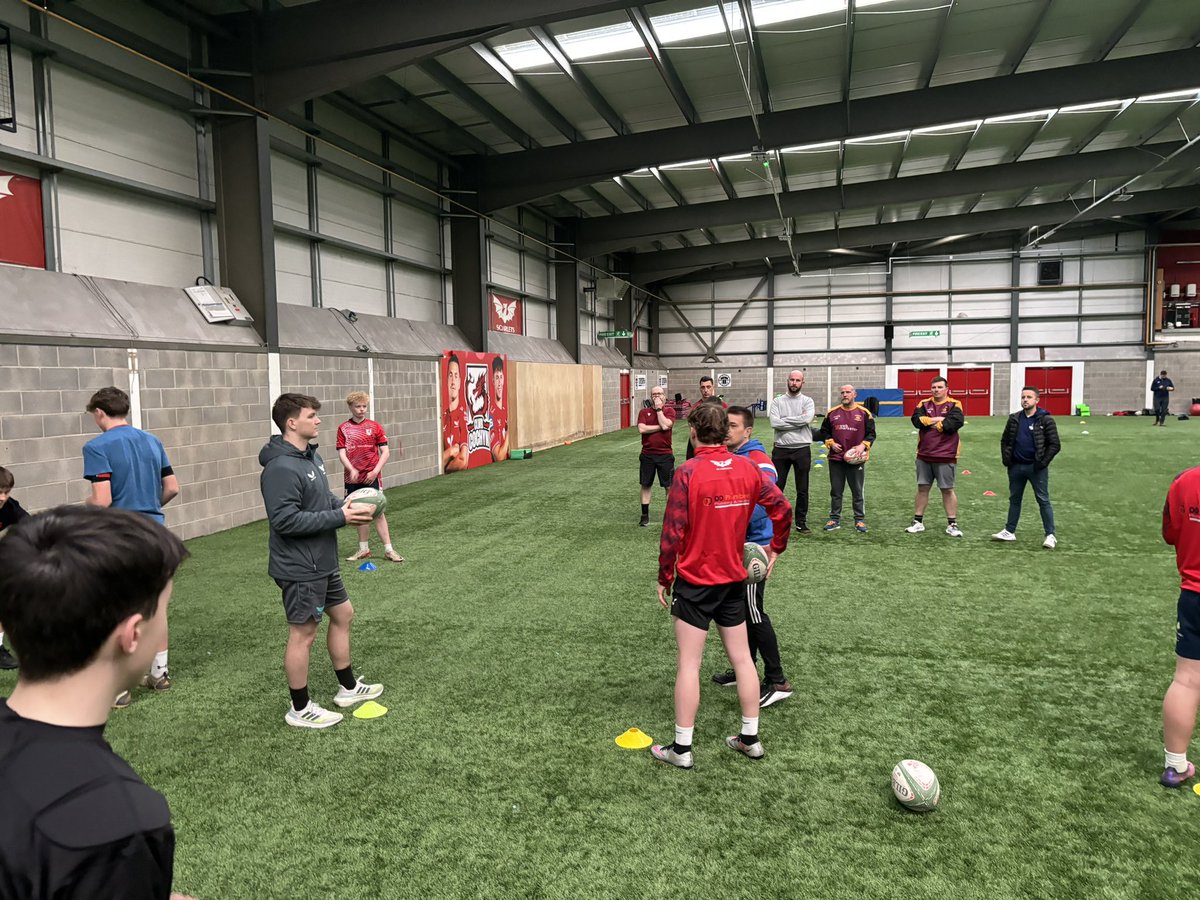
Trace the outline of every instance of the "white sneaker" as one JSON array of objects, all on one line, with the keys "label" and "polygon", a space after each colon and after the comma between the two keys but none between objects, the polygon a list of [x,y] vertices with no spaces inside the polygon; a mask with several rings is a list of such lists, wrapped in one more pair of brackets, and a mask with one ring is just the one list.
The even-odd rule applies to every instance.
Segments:
[{"label": "white sneaker", "polygon": [[344,708],[349,707],[361,702],[378,698],[383,692],[384,688],[382,684],[366,684],[359,678],[353,688],[340,688],[335,696],[334,701],[337,706]]},{"label": "white sneaker", "polygon": [[1002,529],[1001,531],[992,535],[992,539],[996,541],[1008,542],[1012,542],[1016,540],[1016,535],[1006,529]]},{"label": "white sneaker", "polygon": [[957,524],[949,524],[946,529],[946,534],[952,537],[962,537],[963,533]]},{"label": "white sneaker", "polygon": [[323,729],[331,727],[342,721],[343,714],[328,711],[311,700],[304,709],[298,711],[293,708],[289,709],[285,717],[285,723],[297,727],[313,729]]},{"label": "white sneaker", "polygon": [[914,534],[923,532],[925,529],[923,522],[914,521],[910,526],[906,528],[906,533]]},{"label": "white sneaker", "polygon": [[1056,535],[1052,534],[1048,534],[1045,539],[1042,546],[1047,549],[1054,549],[1057,545]]}]

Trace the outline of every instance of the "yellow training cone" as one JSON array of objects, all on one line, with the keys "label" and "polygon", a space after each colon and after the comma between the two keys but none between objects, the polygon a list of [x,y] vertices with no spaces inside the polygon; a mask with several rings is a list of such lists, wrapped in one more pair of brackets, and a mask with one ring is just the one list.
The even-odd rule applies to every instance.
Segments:
[{"label": "yellow training cone", "polygon": [[388,711],[388,709],[375,701],[367,701],[358,707],[353,713],[354,717],[362,719],[372,719],[384,716]]},{"label": "yellow training cone", "polygon": [[1198,795],[1200,795],[1200,784],[1197,784],[1193,786],[1193,792],[1197,794]]},{"label": "yellow training cone", "polygon": [[632,727],[622,734],[615,738],[615,743],[619,746],[625,749],[643,749],[651,745],[653,739],[636,727]]}]

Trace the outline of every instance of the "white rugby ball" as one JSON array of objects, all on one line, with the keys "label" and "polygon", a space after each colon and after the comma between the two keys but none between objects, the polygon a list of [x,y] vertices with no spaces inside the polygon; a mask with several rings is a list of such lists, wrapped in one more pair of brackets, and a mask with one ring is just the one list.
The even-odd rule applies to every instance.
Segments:
[{"label": "white rugby ball", "polygon": [[746,582],[753,584],[759,583],[766,579],[769,567],[769,559],[765,548],[754,542],[744,542],[744,563],[747,573]]},{"label": "white rugby ball", "polygon": [[929,766],[918,760],[906,759],[896,765],[892,772],[892,786],[893,792],[899,802],[908,809],[919,812],[935,811],[940,801],[940,785],[937,776]]},{"label": "white rugby ball", "polygon": [[385,511],[386,503],[386,497],[382,491],[374,488],[362,488],[351,493],[346,499],[352,504],[367,505],[374,507],[372,518],[376,518]]},{"label": "white rugby ball", "polygon": [[843,461],[848,464],[853,465],[860,465],[866,462],[869,457],[869,450],[860,450],[856,448],[850,448],[843,456]]}]

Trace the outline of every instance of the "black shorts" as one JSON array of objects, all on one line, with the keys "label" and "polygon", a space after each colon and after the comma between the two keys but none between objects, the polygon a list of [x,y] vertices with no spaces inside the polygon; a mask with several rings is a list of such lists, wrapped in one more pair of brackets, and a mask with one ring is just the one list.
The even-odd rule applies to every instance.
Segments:
[{"label": "black shorts", "polygon": [[1187,659],[1200,660],[1200,593],[1182,588],[1177,605],[1177,622],[1176,655]]},{"label": "black shorts", "polygon": [[340,573],[335,573],[327,577],[297,582],[275,579],[283,593],[283,603],[288,624],[302,625],[314,619],[319,625],[325,609],[345,603],[349,599]]},{"label": "black shorts", "polygon": [[645,488],[652,486],[656,472],[660,485],[665,489],[669,489],[672,482],[674,470],[674,455],[649,455],[641,454],[640,458],[640,485]]},{"label": "black shorts", "polygon": [[345,485],[345,496],[349,496],[353,492],[366,488],[381,490],[381,479],[376,479],[376,481],[372,483],[357,483],[353,484],[347,483]]},{"label": "black shorts", "polygon": [[677,576],[674,584],[671,611],[672,615],[689,625],[707,631],[711,621],[722,627],[730,627],[743,624],[747,617],[747,600],[746,583],[742,581],[717,585],[695,585]]}]

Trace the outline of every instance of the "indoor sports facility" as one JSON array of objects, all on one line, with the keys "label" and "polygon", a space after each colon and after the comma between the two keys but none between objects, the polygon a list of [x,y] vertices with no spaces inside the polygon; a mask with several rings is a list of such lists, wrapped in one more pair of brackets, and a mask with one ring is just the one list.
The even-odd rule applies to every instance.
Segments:
[{"label": "indoor sports facility", "polygon": [[[1162,696],[1173,676],[1179,571],[1162,534],[1163,501],[1175,475],[1197,464],[1200,390],[1200,8],[1194,0],[517,0],[0,0],[0,464],[13,474],[12,496],[32,513],[86,499],[81,449],[97,433],[85,405],[106,385],[129,393],[130,423],[160,438],[180,484],[165,524],[188,545],[170,606],[171,688],[112,711],[105,738],[169,804],[176,835],[174,890],[199,898],[617,897],[956,898],[1192,898],[1198,792],[1162,789]],[[722,744],[739,714],[736,694],[710,680],[728,666],[714,634],[704,656],[692,771],[679,771],[614,741],[631,728],[670,742],[677,657],[670,616],[655,598],[666,492],[654,481],[647,527],[638,528],[639,417],[660,387],[677,419],[669,437],[678,473],[704,378],[725,403],[755,411],[754,438],[773,451],[770,406],[797,370],[815,407],[807,521],[774,568],[766,601],[794,693],[761,713],[764,759],[744,760]],[[273,434],[272,400],[289,391],[320,400],[320,449],[335,496],[349,480],[333,442],[356,390],[389,439],[382,481],[398,564],[383,560],[376,535],[360,566],[354,527],[337,532],[341,573],[356,610],[353,669],[385,687],[382,713],[317,732],[287,727],[280,592],[267,571],[268,533],[258,452]],[[1016,541],[997,540],[1010,506],[1000,436],[1028,386],[1056,423],[1062,450],[1048,470],[1058,546],[1045,547],[1033,492],[1026,493]],[[878,430],[863,472],[866,527],[828,529],[832,464],[814,434],[850,384]],[[921,534],[912,531],[921,408],[938,377],[962,410],[954,521],[933,489]],[[893,798],[889,773],[903,759],[935,769],[943,793],[936,812],[912,813]],[[329,702],[336,688],[319,634],[310,673],[314,701]],[[1161,417],[1152,385],[1164,371],[1174,386]],[[0,697],[11,694],[19,672],[0,671]]]}]

